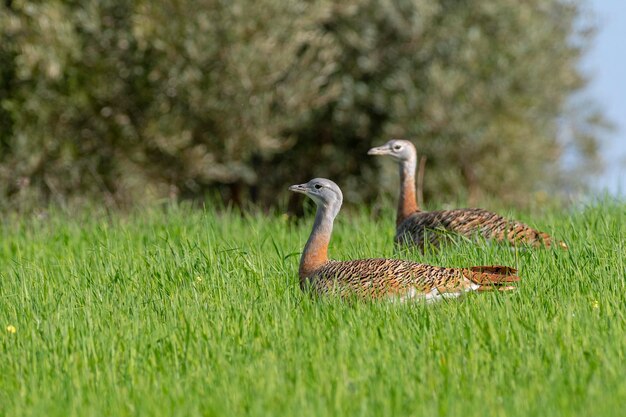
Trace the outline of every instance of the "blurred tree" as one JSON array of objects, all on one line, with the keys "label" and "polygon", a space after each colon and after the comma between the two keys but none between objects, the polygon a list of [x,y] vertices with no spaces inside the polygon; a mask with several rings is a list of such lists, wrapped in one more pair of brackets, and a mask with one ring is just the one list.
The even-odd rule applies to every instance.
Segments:
[{"label": "blurred tree", "polygon": [[[217,188],[227,200],[238,202],[247,199],[270,205],[287,184],[322,175],[338,180],[350,201],[370,200],[380,191],[378,161],[365,155],[368,148],[393,136],[414,139],[420,153],[428,156],[425,196],[439,201],[461,195],[474,201],[495,196],[508,203],[525,204],[529,192],[575,182],[558,163],[565,147],[590,167],[597,167],[597,128],[603,125],[602,115],[568,107],[568,99],[585,85],[576,67],[589,35],[578,23],[582,3],[569,0],[485,0],[477,3],[454,0],[353,0],[348,2],[289,0],[135,0],[50,1],[44,2],[12,1],[0,7],[0,192],[10,204],[28,204],[96,198],[115,206],[162,197],[200,198]],[[572,133],[564,140],[557,140],[558,129],[566,124]],[[396,175],[384,175],[384,184],[392,191]]]}]

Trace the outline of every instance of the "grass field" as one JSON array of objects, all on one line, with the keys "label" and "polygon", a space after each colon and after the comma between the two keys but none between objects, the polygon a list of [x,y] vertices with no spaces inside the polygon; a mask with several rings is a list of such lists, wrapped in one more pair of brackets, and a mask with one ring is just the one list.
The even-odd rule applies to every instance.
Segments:
[{"label": "grass field", "polygon": [[569,242],[570,251],[514,251],[498,246],[477,247],[467,244],[425,258],[416,252],[394,252],[392,211],[376,221],[366,212],[341,212],[331,244],[331,256],[336,259],[393,256],[444,265],[504,264],[520,267],[523,282],[514,294],[484,293],[434,305],[351,302],[314,298],[299,291],[297,273],[299,253],[310,231],[311,217],[295,224],[282,216],[244,216],[183,208],[151,209],[124,216],[85,213],[76,217],[59,214],[23,219],[11,215],[0,220],[0,416],[233,416],[237,415],[274,416],[402,415],[507,416],[623,415],[626,401],[626,206],[605,202],[576,211],[548,213],[538,218],[520,218]]}]

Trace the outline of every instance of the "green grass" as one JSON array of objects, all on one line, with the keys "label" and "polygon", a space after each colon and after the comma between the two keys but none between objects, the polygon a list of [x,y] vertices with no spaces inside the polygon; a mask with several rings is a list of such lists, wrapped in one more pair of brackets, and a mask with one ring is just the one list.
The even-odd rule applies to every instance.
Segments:
[{"label": "green grass", "polygon": [[4,217],[0,229],[0,416],[197,416],[271,415],[275,416],[400,415],[505,416],[620,415],[626,400],[626,206],[607,202],[570,213],[551,212],[536,218],[520,218],[569,242],[570,251],[516,251],[493,245],[480,248],[467,244],[422,258],[418,252],[394,253],[392,208],[376,221],[366,212],[341,212],[331,244],[331,256],[336,259],[393,256],[451,266],[502,264],[520,267],[523,282],[514,294],[482,293],[435,305],[352,302],[314,298],[300,291],[297,278],[298,253],[307,239],[312,218],[294,224],[282,216],[245,216],[184,208],[150,209],[127,216],[49,214],[41,218]]}]

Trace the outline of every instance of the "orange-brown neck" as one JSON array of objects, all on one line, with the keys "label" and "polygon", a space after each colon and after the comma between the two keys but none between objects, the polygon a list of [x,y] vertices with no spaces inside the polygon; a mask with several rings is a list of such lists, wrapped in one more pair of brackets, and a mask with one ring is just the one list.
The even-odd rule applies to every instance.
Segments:
[{"label": "orange-brown neck", "polygon": [[400,164],[400,174],[401,184],[396,223],[397,227],[410,215],[419,210],[416,200],[415,189],[415,159],[404,161]]},{"label": "orange-brown neck", "polygon": [[312,275],[315,271],[328,262],[327,252],[333,226],[334,214],[332,211],[323,207],[318,207],[312,232],[306,244],[300,260],[299,273],[300,278],[304,279]]}]

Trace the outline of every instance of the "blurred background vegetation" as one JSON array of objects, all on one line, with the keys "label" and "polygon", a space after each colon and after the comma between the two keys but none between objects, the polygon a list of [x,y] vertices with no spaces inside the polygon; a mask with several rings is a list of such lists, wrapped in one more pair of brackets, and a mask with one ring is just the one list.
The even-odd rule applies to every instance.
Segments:
[{"label": "blurred background vegetation", "polygon": [[[427,159],[424,191],[427,202],[465,199],[471,204],[494,198],[511,205],[525,206],[537,191],[551,192],[583,186],[590,175],[599,168],[598,133],[605,125],[602,115],[589,106],[572,106],[573,98],[586,85],[577,65],[593,31],[583,20],[585,2],[570,0],[353,0],[349,1],[261,0],[130,0],[32,1],[4,0],[0,6],[0,207],[26,209],[52,203],[69,204],[89,200],[120,208],[156,199],[205,199],[207,194],[218,193],[226,202],[271,205],[285,195],[287,185],[319,176],[333,178],[344,188],[347,199],[354,202],[373,201],[381,191],[394,192],[398,177],[392,164],[365,155],[368,148],[394,137],[410,138]],[[564,153],[575,159],[575,170],[561,164]]]}]

